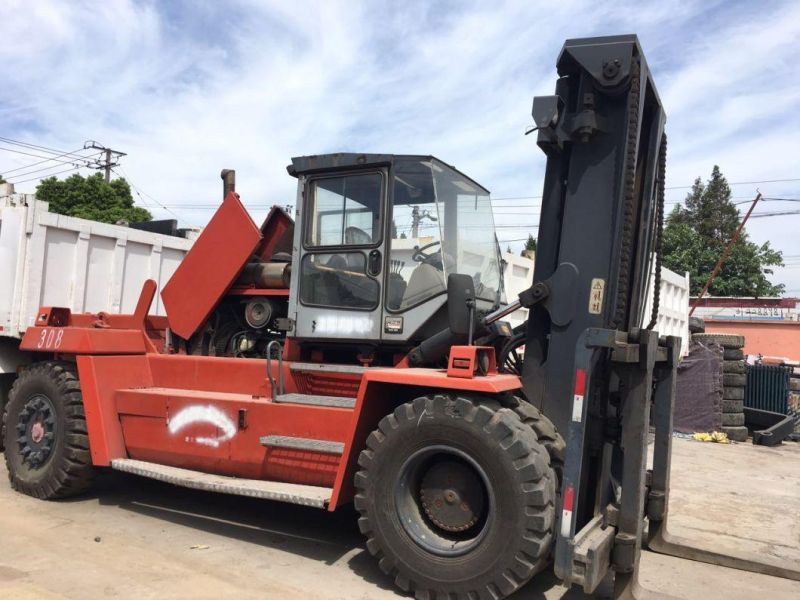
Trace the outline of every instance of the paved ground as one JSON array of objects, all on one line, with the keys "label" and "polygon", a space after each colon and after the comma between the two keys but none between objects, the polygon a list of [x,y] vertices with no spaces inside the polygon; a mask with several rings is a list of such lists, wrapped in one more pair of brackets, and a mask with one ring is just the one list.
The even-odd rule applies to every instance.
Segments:
[{"label": "paved ground", "polygon": [[[113,472],[102,478],[95,494],[68,502],[46,503],[13,493],[5,482],[4,466],[0,469],[0,598],[28,599],[159,598],[269,598],[366,599],[399,598],[364,549],[351,511],[331,515],[315,509],[200,493]],[[800,564],[800,444],[788,444],[772,450],[743,444],[727,446],[675,440],[671,529],[673,533],[706,540],[706,545],[724,550],[745,550]],[[683,598],[718,597],[728,600],[800,598],[800,583],[647,553],[642,560],[641,580],[645,587]],[[583,598],[582,594],[563,589],[552,576],[540,577],[515,595],[515,600]]]}]

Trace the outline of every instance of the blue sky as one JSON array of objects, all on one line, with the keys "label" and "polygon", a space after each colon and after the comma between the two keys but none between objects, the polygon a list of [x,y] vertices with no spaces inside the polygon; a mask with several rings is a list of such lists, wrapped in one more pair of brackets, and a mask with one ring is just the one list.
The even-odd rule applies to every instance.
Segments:
[{"label": "blue sky", "polygon": [[[126,152],[121,169],[144,194],[136,198],[159,218],[177,215],[184,224],[204,225],[220,197],[219,169],[236,168],[239,193],[258,221],[269,205],[293,203],[295,182],[284,170],[292,155],[340,151],[434,154],[464,171],[491,190],[496,201],[499,238],[516,250],[538,221],[544,157],[532,136],[525,137],[532,96],[553,93],[556,55],[565,38],[633,32],[639,36],[667,112],[669,137],[668,202],[679,202],[696,176],[706,177],[717,163],[731,183],[800,178],[800,2],[591,2],[572,0],[553,2],[264,2],[176,2],[0,0],[0,62],[4,76],[0,91],[0,136],[72,151],[91,139]],[[800,215],[754,219],[747,228],[755,242],[769,241],[791,258],[776,278],[800,296]],[[800,198],[800,181],[733,185],[735,201],[750,199],[758,187],[767,197]],[[0,150],[0,173],[27,165],[37,159]],[[21,191],[32,191],[45,171],[15,178]],[[767,201],[757,212],[800,209],[800,203]]]}]

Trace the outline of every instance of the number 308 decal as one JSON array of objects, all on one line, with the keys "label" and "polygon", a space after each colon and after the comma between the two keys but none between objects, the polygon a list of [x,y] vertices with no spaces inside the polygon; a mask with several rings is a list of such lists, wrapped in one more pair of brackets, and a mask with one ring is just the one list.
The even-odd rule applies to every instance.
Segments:
[{"label": "number 308 decal", "polygon": [[37,348],[51,348],[56,349],[60,347],[63,341],[64,329],[43,328],[37,344]]}]

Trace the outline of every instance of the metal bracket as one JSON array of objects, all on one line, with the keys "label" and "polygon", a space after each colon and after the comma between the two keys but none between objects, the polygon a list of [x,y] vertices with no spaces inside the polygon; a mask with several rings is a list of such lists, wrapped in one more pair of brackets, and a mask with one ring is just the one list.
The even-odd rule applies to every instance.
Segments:
[{"label": "metal bracket", "polygon": [[[266,350],[266,370],[272,393],[272,399],[284,393],[283,371],[282,352],[282,347],[279,340],[273,340],[268,343]],[[277,380],[277,387],[275,378],[272,373],[271,363],[272,347],[277,346],[278,369]]]},{"label": "metal bracket", "polygon": [[291,332],[294,328],[294,319],[280,317],[275,320],[276,329],[280,331]]},{"label": "metal bracket", "polygon": [[606,576],[610,565],[611,552],[614,541],[614,528],[604,526],[602,515],[598,515],[577,534],[574,539],[573,565],[572,570],[574,583],[582,586],[584,592],[590,594],[594,592]]},{"label": "metal bracket", "polygon": [[536,282],[528,289],[519,294],[520,304],[524,307],[529,308],[534,305],[540,303],[546,308],[552,320],[556,325],[565,326],[572,320],[575,309],[576,295],[575,290],[577,285],[578,275],[578,269],[571,263],[565,262],[560,264],[551,277],[543,281]]}]

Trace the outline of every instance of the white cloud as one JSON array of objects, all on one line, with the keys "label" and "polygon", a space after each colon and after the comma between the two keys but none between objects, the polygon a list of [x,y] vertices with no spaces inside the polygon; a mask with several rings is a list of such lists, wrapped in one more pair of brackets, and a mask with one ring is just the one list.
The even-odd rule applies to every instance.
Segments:
[{"label": "white cloud", "polygon": [[[638,32],[667,111],[670,146],[668,186],[685,185],[718,163],[732,182],[800,176],[797,148],[800,119],[796,114],[800,27],[800,7],[791,2],[748,4],[695,2],[601,3],[575,0],[555,3],[503,2],[404,3],[301,2],[151,3],[117,0],[104,3],[6,0],[0,20],[0,60],[6,76],[0,90],[0,135],[71,150],[91,138],[128,153],[122,164],[133,182],[170,207],[187,223],[202,224],[212,211],[181,209],[180,205],[213,204],[220,196],[219,170],[234,167],[244,202],[254,207],[294,202],[294,180],[284,172],[290,156],[341,150],[432,153],[464,170],[499,196],[540,196],[544,158],[532,137],[523,137],[533,95],[553,93],[557,52],[566,37]],[[800,254],[794,235],[800,216],[752,221],[751,236],[758,241],[769,239],[788,254]],[[535,224],[538,200],[520,201],[530,216],[497,216],[501,223]],[[0,172],[34,160],[0,152]],[[762,185],[764,192],[800,195],[800,185]],[[800,268],[781,272],[781,279],[800,292]],[[502,229],[501,238],[525,238],[529,229]],[[754,193],[754,186],[736,186],[735,195]],[[683,192],[675,189],[669,199],[681,199]],[[266,212],[258,207],[252,212],[257,220]]]}]

